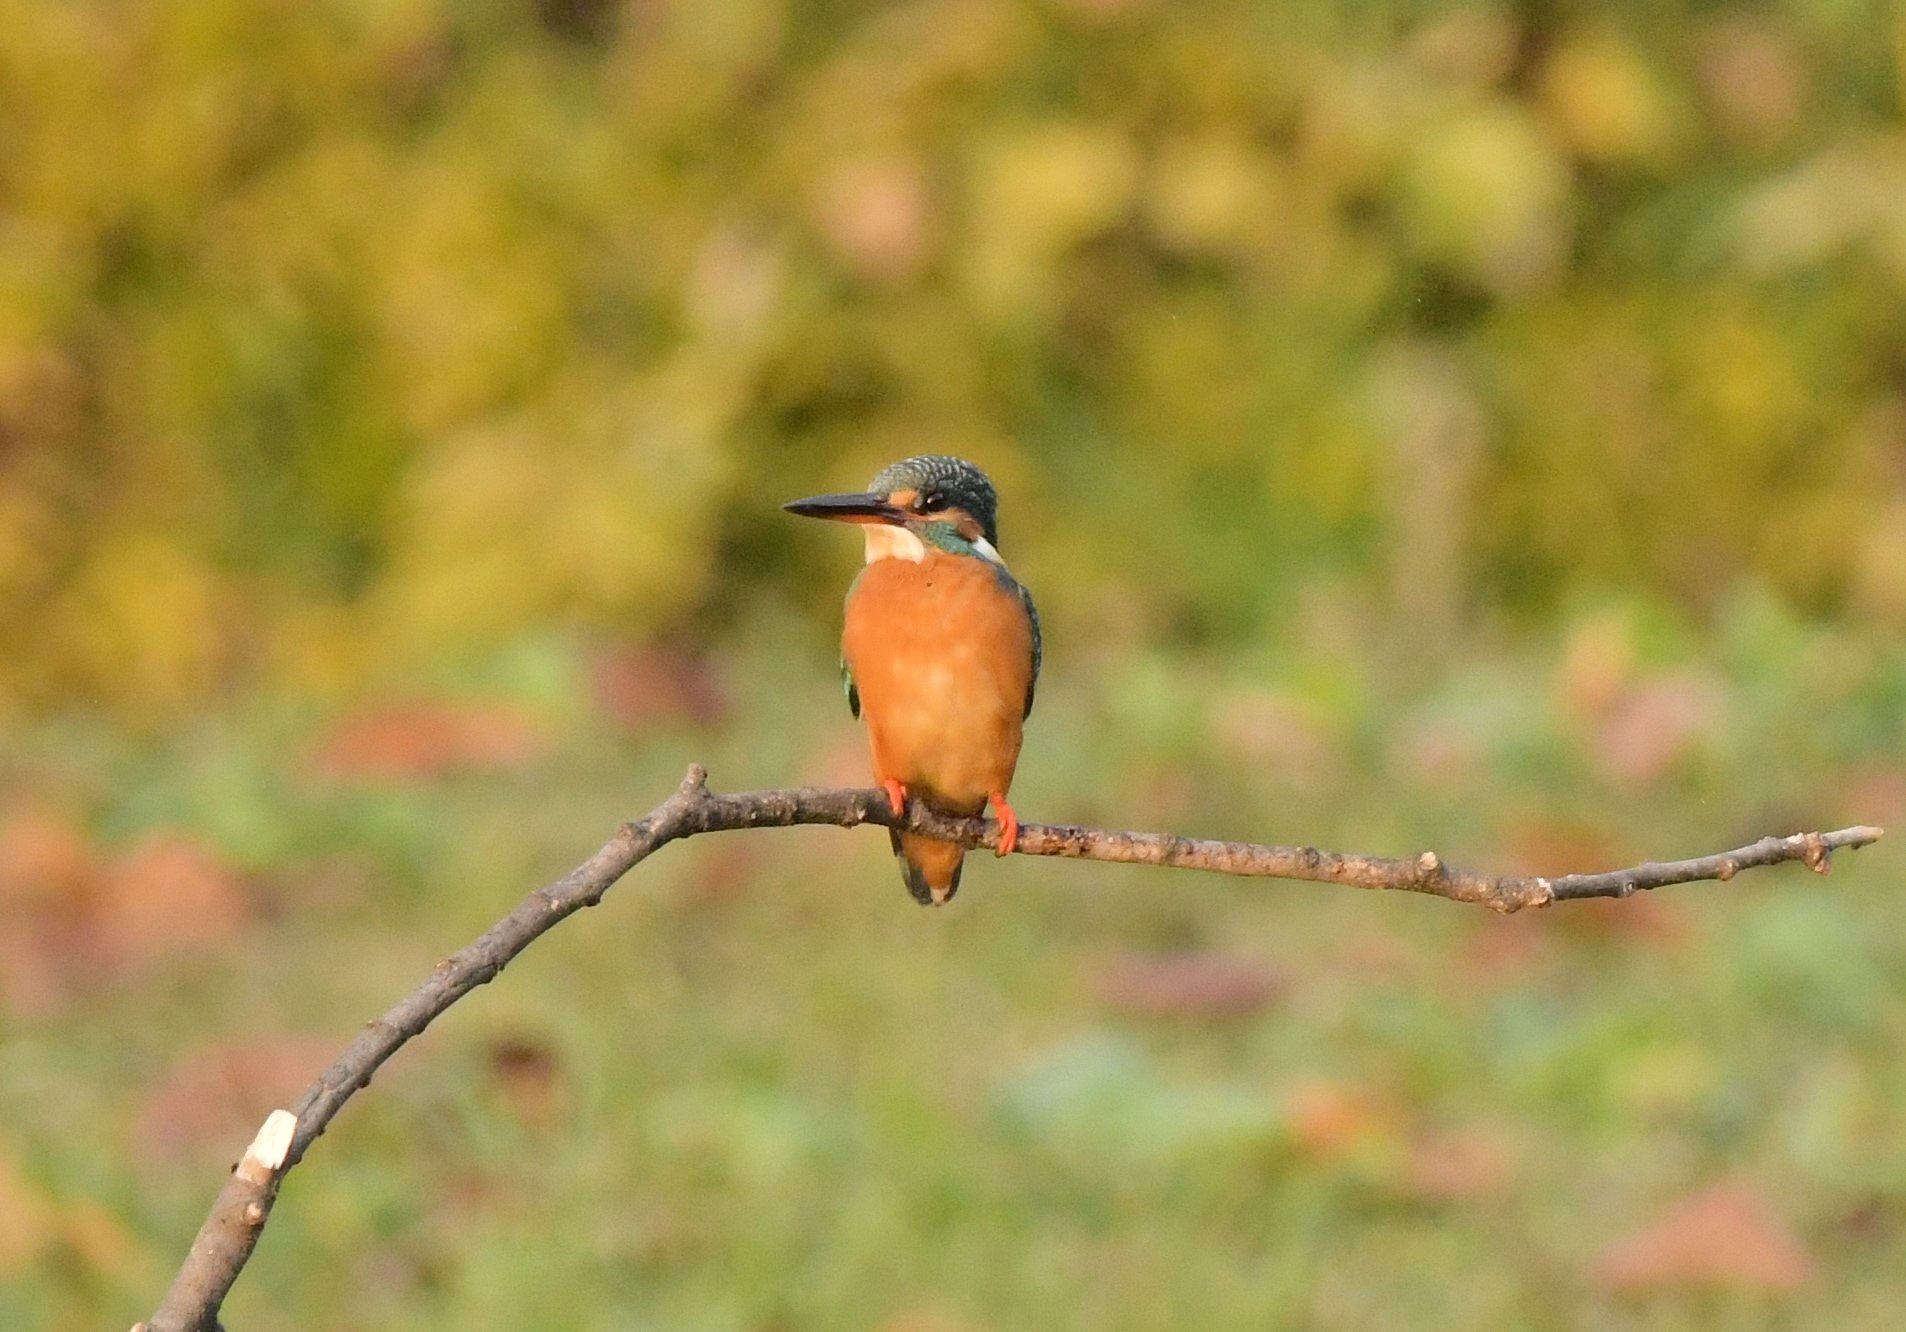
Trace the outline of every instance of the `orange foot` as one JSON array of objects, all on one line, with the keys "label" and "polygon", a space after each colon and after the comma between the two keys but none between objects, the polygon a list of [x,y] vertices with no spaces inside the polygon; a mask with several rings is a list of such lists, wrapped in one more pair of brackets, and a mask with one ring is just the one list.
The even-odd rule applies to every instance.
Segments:
[{"label": "orange foot", "polygon": [[1019,821],[1003,792],[993,792],[989,799],[1000,825],[1000,832],[996,852],[999,857],[1010,855],[1016,847],[1020,829]]},{"label": "orange foot", "polygon": [[896,779],[887,779],[880,783],[886,793],[893,811],[896,817],[905,817],[907,803],[907,793],[903,784]]}]

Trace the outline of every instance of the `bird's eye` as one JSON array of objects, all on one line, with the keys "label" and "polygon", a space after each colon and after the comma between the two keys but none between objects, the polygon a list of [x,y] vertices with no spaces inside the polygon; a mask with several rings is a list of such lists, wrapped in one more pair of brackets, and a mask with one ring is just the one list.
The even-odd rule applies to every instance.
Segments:
[{"label": "bird's eye", "polygon": [[919,498],[916,504],[920,512],[927,513],[938,512],[947,508],[949,501],[947,496],[943,491],[935,490],[925,491]]}]

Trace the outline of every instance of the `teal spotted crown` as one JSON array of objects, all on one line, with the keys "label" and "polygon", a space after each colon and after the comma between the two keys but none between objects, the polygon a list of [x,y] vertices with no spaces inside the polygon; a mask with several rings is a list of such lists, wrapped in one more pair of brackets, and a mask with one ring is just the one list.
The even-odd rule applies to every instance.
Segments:
[{"label": "teal spotted crown", "polygon": [[994,486],[982,470],[970,462],[946,455],[924,455],[900,460],[882,469],[868,486],[870,492],[881,495],[910,490],[918,492],[921,511],[929,514],[937,509],[957,508],[966,511],[980,524],[987,543],[998,546],[997,519],[998,498]]}]

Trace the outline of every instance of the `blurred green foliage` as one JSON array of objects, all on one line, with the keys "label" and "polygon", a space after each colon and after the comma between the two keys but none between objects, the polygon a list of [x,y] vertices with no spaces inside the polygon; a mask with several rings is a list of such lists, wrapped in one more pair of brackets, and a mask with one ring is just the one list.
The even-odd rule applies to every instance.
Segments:
[{"label": "blurred green foliage", "polygon": [[[1776,830],[1906,817],[1906,19],[1883,0],[1264,4],[1233,0],[313,0],[0,0],[0,1326],[123,1326],[150,1309],[237,1146],[364,1018],[702,759],[725,788],[864,780],[864,746],[838,702],[830,641],[854,552],[777,506],[927,449],[973,456],[1002,483],[1005,552],[1041,599],[1052,652],[1015,796],[1026,816],[1299,841],[1547,873],[1713,849]],[[902,901],[879,836],[783,833],[677,847],[616,894],[600,927],[561,930],[397,1061],[296,1176],[231,1309],[234,1327],[746,1329],[1890,1327],[1906,1297],[1906,915],[1890,841],[1816,882],[1797,871],[1500,922],[1433,902],[1014,861],[977,865],[955,910],[922,914]],[[1675,1252],[1687,1197],[1734,1199],[1722,1272]]]},{"label": "blurred green foliage", "polygon": [[916,0],[903,4],[574,0],[6,2],[0,15],[0,634],[0,707],[104,704],[164,715],[259,677],[324,689],[498,642],[545,623],[708,635],[746,612],[744,586],[830,601],[833,576],[773,506],[913,450],[961,451],[1000,475],[1011,554],[1072,640],[1249,646],[1278,638],[1309,580],[1336,577],[1409,632],[1547,613],[1611,586],[1704,614],[1746,577],[1810,614],[1906,621],[1906,136],[1906,25],[1886,3],[1165,5],[1146,0]]},{"label": "blurred green foliage", "polygon": [[[1504,919],[1422,897],[1019,858],[973,862],[954,908],[924,912],[905,900],[877,831],[792,830],[696,840],[646,862],[600,909],[551,934],[381,1071],[293,1176],[227,1312],[233,1328],[504,1332],[1016,1332],[1020,1329],[1885,1329],[1906,1294],[1906,898],[1892,838],[1815,878],[1798,868]],[[791,615],[717,668],[735,705],[720,717],[605,718],[558,642],[490,677],[480,712],[378,711],[335,721],[230,709],[162,738],[72,720],[29,725],[0,756],[0,1326],[31,1332],[128,1325],[152,1307],[238,1148],[354,1032],[535,884],[561,871],[704,759],[722,788],[860,779],[865,761],[819,641],[803,667]],[[1675,626],[1642,614],[1587,617],[1559,647],[1468,661],[1431,690],[1401,701],[1302,664],[1245,678],[1233,662],[1135,652],[1049,682],[1014,796],[1030,815],[1408,853],[1433,845],[1456,863],[1547,871],[1703,851],[1834,817],[1906,820],[1899,663],[1753,602],[1729,607],[1710,666]],[[1658,1220],[1717,1186],[1748,1198],[1747,1217],[1701,1226]],[[473,748],[448,738],[512,715],[538,742]],[[365,745],[373,730],[411,732],[409,750]]]}]

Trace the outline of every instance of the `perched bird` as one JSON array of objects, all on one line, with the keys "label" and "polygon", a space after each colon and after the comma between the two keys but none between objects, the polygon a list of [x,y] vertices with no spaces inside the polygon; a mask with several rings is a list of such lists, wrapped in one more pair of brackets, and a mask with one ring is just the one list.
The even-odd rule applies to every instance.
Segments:
[{"label": "perched bird", "polygon": [[[843,682],[851,711],[867,723],[874,773],[898,812],[913,798],[939,813],[975,817],[990,803],[1000,823],[999,855],[1012,852],[1020,825],[1007,797],[1020,751],[1023,721],[1030,714],[1042,656],[1041,628],[1031,596],[1008,570],[997,549],[997,493],[985,473],[969,462],[947,456],[920,456],[893,463],[875,476],[865,493],[819,496],[785,505],[794,514],[863,525],[866,563],[847,595],[842,646]],[[944,904],[960,886],[964,847],[897,830],[891,838],[909,892],[923,905]]]}]

